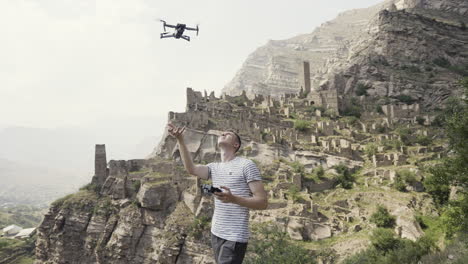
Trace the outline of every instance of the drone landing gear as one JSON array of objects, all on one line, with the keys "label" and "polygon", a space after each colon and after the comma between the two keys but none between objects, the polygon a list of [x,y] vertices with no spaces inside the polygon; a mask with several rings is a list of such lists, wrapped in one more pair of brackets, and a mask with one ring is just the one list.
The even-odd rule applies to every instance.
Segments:
[{"label": "drone landing gear", "polygon": [[184,40],[190,41],[190,37],[188,36],[182,35],[181,38],[186,39]]},{"label": "drone landing gear", "polygon": [[174,37],[174,34],[166,33],[161,33],[160,38],[162,39],[163,38],[167,38]]}]

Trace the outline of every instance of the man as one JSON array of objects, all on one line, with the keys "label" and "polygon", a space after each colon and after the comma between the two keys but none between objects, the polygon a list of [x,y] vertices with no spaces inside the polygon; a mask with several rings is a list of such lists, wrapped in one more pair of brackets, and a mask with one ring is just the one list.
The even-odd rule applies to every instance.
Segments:
[{"label": "man", "polygon": [[168,123],[168,132],[177,139],[180,153],[184,166],[188,173],[206,180],[212,179],[213,185],[224,190],[221,192],[215,192],[215,207],[212,221],[211,232],[211,241],[215,259],[218,264],[235,264],[242,263],[246,251],[248,240],[250,236],[249,227],[249,209],[258,209],[262,210],[266,209],[268,204],[267,195],[264,189],[260,173],[255,163],[248,159],[236,157],[235,153],[239,150],[241,143],[240,137],[234,131],[224,131],[218,139],[218,146],[221,153],[221,162],[213,162],[206,165],[195,165],[192,160],[191,156],[184,142],[183,133],[186,127],[180,128]]}]

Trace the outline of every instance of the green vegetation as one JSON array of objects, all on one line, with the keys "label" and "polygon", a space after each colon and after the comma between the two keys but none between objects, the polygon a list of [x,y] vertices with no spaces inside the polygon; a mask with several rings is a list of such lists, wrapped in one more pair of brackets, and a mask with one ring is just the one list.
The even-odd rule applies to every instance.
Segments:
[{"label": "green vegetation", "polygon": [[288,264],[292,263],[305,264],[315,264],[315,256],[309,251],[291,241],[287,233],[283,232],[276,226],[271,223],[263,223],[261,224],[256,224],[252,226],[252,237],[248,244],[247,254],[244,263],[249,264],[268,264],[272,263],[281,264]]},{"label": "green vegetation", "polygon": [[398,128],[397,130],[396,128],[396,133],[400,136],[401,140],[402,143],[407,146],[413,145],[414,141],[413,137],[412,132],[409,128]]},{"label": "green vegetation", "polygon": [[[425,264],[444,264],[448,263],[455,264],[464,264],[468,263],[468,252],[467,248],[468,242],[468,234],[464,234],[459,236],[452,241],[449,242],[443,250],[433,252],[430,254],[426,255],[421,258],[421,262]],[[449,263],[446,261],[450,259]]]},{"label": "green vegetation", "polygon": [[401,102],[410,105],[408,104],[412,104],[417,101],[417,100],[412,97],[408,95],[403,94],[399,94],[401,95],[395,96],[395,99],[399,100]]},{"label": "green vegetation", "polygon": [[436,65],[440,67],[445,68],[449,67],[451,64],[446,58],[440,57],[435,59],[434,58],[433,63]]},{"label": "green vegetation", "polygon": [[304,174],[304,178],[307,180],[311,180],[315,182],[318,182],[325,178],[325,172],[324,168],[320,165],[313,169],[311,173],[308,173]]},{"label": "green vegetation", "polygon": [[394,216],[390,215],[387,209],[383,206],[379,205],[376,212],[371,215],[370,222],[374,223],[378,226],[376,227],[389,228],[393,228],[396,220]]},{"label": "green vegetation", "polygon": [[303,173],[305,172],[305,168],[304,165],[297,161],[295,161],[288,164],[288,165],[292,167],[294,172],[299,173]]},{"label": "green vegetation", "polygon": [[[465,98],[459,100],[459,103],[451,109],[452,113],[444,118],[445,129],[449,140],[449,147],[451,155],[445,158],[439,163],[426,169],[429,173],[424,182],[427,192],[431,194],[434,199],[441,209],[441,218],[443,222],[444,230],[447,237],[451,237],[458,233],[468,233],[468,195],[467,191],[468,183],[468,88],[468,78],[465,78],[461,83],[464,87]],[[455,186],[459,191],[454,199],[449,201],[450,187]]]},{"label": "green vegetation", "polygon": [[40,208],[28,205],[17,205],[12,207],[6,208],[0,208],[0,229],[13,224],[20,226],[24,228],[28,228],[35,227],[39,225],[44,213],[45,213],[45,209]]},{"label": "green vegetation", "polygon": [[[36,234],[31,237],[23,240],[7,238],[0,238],[0,260],[3,263],[13,263],[32,264],[34,260],[34,252],[36,240]],[[9,261],[6,260],[9,259]]]},{"label": "green vegetation", "polygon": [[341,114],[344,116],[352,116],[358,118],[360,118],[363,110],[360,104],[359,103],[357,98],[353,97],[352,97],[346,105]]},{"label": "green vegetation", "polygon": [[345,189],[351,189],[355,180],[355,177],[354,177],[349,169],[349,168],[342,164],[338,165],[336,165],[332,167],[338,174],[336,178],[337,180],[338,185]]},{"label": "green vegetation", "polygon": [[455,65],[449,66],[449,70],[462,76],[468,76],[468,64],[464,64],[466,65]]},{"label": "green vegetation", "polygon": [[420,125],[424,125],[425,120],[426,119],[420,116],[419,115],[416,119],[417,123]]},{"label": "green vegetation", "polygon": [[372,264],[376,263],[383,264],[408,263],[418,263],[422,256],[430,252],[431,249],[435,248],[434,241],[426,237],[421,237],[418,241],[414,242],[410,240],[395,238],[392,230],[379,228],[374,230],[370,239],[372,246],[368,249],[346,259],[343,263],[346,264]]},{"label": "green vegetation", "polygon": [[97,193],[100,191],[98,186],[94,183],[89,183],[79,188],[80,191],[85,190],[86,190]]},{"label": "green vegetation", "polygon": [[136,180],[132,182],[132,186],[135,193],[137,193],[139,190],[141,186],[141,184],[140,180]]},{"label": "green vegetation", "polygon": [[432,144],[432,139],[430,137],[423,135],[418,135],[416,138],[415,143],[416,143],[423,146],[427,146],[431,144]]},{"label": "green vegetation", "polygon": [[382,140],[382,144],[387,147],[391,148],[393,150],[401,150],[399,149],[403,146],[403,142],[397,139],[384,139],[386,140]]},{"label": "green vegetation", "polygon": [[335,118],[337,117],[337,113],[335,109],[330,108],[328,109],[324,112],[323,111],[323,116],[329,117],[331,118]]},{"label": "green vegetation", "polygon": [[314,113],[316,110],[320,110],[322,113],[326,111],[326,109],[324,108],[325,107],[312,105],[310,106],[303,111],[310,113]]},{"label": "green vegetation", "polygon": [[413,184],[417,181],[416,176],[414,173],[409,170],[405,169],[397,171],[394,185],[393,186],[399,191],[405,192],[406,190],[406,185],[411,185]]},{"label": "green vegetation", "polygon": [[58,199],[51,204],[52,206],[71,209],[77,209],[82,210],[88,207],[89,208],[94,208],[94,204],[97,202],[98,198],[97,194],[95,192],[88,190],[84,189],[75,193],[67,195],[63,197]]},{"label": "green vegetation", "polygon": [[365,147],[364,152],[369,159],[372,159],[372,156],[376,154],[377,154],[378,147],[377,146],[375,143],[368,143]]},{"label": "green vegetation", "polygon": [[383,116],[384,112],[381,105],[377,105],[375,106],[375,110],[378,114],[382,114]]},{"label": "green vegetation", "polygon": [[232,97],[231,102],[234,104],[238,106],[243,106],[245,105],[245,101],[246,101],[244,97],[242,96],[238,96],[233,98]]},{"label": "green vegetation", "polygon": [[201,239],[203,232],[207,230],[210,225],[211,221],[212,220],[205,216],[201,216],[199,217],[195,217],[189,228],[189,235],[193,236],[196,240]]},{"label": "green vegetation", "polygon": [[300,193],[300,192],[299,188],[295,185],[290,185],[289,190],[288,188],[287,194],[288,198],[295,202],[297,202],[303,199]]},{"label": "green vegetation", "polygon": [[358,96],[363,96],[361,95],[367,96],[369,95],[367,91],[368,89],[372,88],[372,86],[361,83],[358,83],[356,87],[355,95],[356,94]]},{"label": "green vegetation", "polygon": [[310,122],[305,120],[295,120],[294,124],[294,128],[299,131],[303,132],[307,130],[310,126]]}]

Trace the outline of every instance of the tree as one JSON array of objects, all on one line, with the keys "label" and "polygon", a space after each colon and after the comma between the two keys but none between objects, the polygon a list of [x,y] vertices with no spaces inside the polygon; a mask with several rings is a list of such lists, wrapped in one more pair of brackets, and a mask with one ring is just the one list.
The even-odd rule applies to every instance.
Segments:
[{"label": "tree", "polygon": [[[468,77],[460,82],[464,88],[465,97],[460,98],[458,104],[449,107],[448,115],[444,119],[445,128],[449,141],[449,156],[436,166],[429,168],[430,173],[424,182],[425,187],[442,209],[442,217],[444,224],[446,235],[449,237],[458,232],[468,232],[468,156]],[[459,189],[456,199],[449,201],[450,187],[453,186]]]},{"label": "tree", "polygon": [[395,217],[389,214],[388,210],[384,207],[380,205],[377,207],[377,211],[373,214],[371,216],[370,220],[371,222],[376,224],[378,226],[376,227],[389,228],[393,228],[395,225]]},{"label": "tree", "polygon": [[347,189],[351,189],[355,180],[355,179],[348,167],[342,164],[340,164],[332,167],[338,174],[336,178],[339,185],[341,185],[342,188]]}]

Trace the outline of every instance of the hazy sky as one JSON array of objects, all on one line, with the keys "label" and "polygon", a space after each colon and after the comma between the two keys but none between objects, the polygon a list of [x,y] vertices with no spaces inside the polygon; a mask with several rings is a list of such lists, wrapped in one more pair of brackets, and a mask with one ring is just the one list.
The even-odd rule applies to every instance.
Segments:
[{"label": "hazy sky", "polygon": [[[195,1],[117,0],[0,0],[0,127],[13,125],[41,127],[54,127],[68,125],[79,125],[103,118],[128,118],[144,116],[166,116],[168,111],[184,111],[186,86],[199,90],[215,90],[217,97],[224,85],[231,79],[250,53],[270,39],[283,39],[310,32],[322,23],[334,18],[339,12],[354,8],[367,7],[382,1],[378,0],[296,0],[282,1],[260,0],[201,0]],[[157,18],[162,18],[171,23],[200,24],[200,35],[190,41],[158,38],[163,29]]]}]

